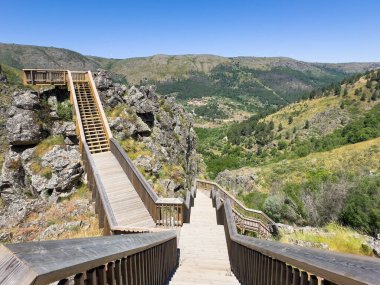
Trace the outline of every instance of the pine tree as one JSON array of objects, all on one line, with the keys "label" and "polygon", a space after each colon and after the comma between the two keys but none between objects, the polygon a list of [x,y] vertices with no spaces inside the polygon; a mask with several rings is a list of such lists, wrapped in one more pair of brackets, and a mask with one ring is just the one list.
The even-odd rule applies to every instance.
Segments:
[{"label": "pine tree", "polygon": [[290,116],[289,115],[288,122],[289,125],[293,123],[293,118],[294,117]]},{"label": "pine tree", "polygon": [[278,127],[278,130],[279,132],[283,130],[283,126],[281,122]]},{"label": "pine tree", "polygon": [[360,100],[363,101],[367,100],[366,99],[366,97],[365,93],[362,93]]},{"label": "pine tree", "polygon": [[272,119],[269,123],[269,129],[272,130],[274,129],[274,123]]},{"label": "pine tree", "polygon": [[310,125],[310,124],[309,120],[306,120],[304,127],[304,129],[309,129]]},{"label": "pine tree", "polygon": [[343,109],[345,108],[345,105],[343,100],[340,104],[340,108]]},{"label": "pine tree", "polygon": [[348,95],[348,91],[346,87],[344,90],[343,96],[346,97]]}]

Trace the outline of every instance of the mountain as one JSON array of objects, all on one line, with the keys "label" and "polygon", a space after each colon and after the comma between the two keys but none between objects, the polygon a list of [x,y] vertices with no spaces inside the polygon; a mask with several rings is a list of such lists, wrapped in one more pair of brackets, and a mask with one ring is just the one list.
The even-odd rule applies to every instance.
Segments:
[{"label": "mountain", "polygon": [[380,69],[347,78],[338,84],[311,92],[308,99],[285,106],[278,111],[267,114],[263,113],[252,117],[246,121],[212,129],[197,129],[199,141],[198,150],[203,156],[208,174],[251,207],[261,209],[277,221],[291,224],[321,226],[331,222],[337,222],[373,235],[377,233],[380,222],[380,172],[379,163],[380,147]]},{"label": "mountain", "polygon": [[347,76],[380,67],[380,63],[343,63],[339,64],[319,63],[310,63],[283,57],[224,57],[212,55],[157,55],[146,57],[123,59],[112,59],[90,56],[85,56],[70,50],[51,47],[9,44],[0,44],[0,63],[4,63],[17,68],[65,68],[75,70],[95,70],[101,67],[110,71],[114,81],[133,84],[156,84],[158,93],[165,95],[169,94],[175,97],[190,111],[197,115],[199,123],[214,121],[221,122],[228,122],[234,120],[242,120],[261,110],[271,108],[277,108],[299,100],[315,88],[320,88],[340,81]]}]

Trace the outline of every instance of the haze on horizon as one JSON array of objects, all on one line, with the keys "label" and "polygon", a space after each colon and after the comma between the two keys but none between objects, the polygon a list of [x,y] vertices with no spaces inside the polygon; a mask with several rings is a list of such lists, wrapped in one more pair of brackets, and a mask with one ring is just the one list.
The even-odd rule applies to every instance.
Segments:
[{"label": "haze on horizon", "polygon": [[211,54],[230,57],[235,56],[250,56],[265,57],[282,56],[310,62],[353,62],[380,61],[380,31],[377,27],[380,2],[373,0],[364,1],[344,0],[329,1],[325,0],[316,2],[296,0],[292,1],[243,1],[203,1],[199,0],[187,1],[177,1],[169,0],[160,2],[151,0],[138,3],[134,1],[66,1],[64,6],[60,2],[43,0],[32,8],[27,0],[2,2],[2,22],[7,24],[0,31],[0,42],[65,48],[89,55],[111,58],[124,58],[150,56],[157,54]]}]

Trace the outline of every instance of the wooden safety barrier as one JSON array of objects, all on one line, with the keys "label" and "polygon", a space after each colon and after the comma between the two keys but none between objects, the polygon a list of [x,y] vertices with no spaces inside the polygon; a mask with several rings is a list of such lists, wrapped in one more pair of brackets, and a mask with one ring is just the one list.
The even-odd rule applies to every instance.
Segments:
[{"label": "wooden safety barrier", "polygon": [[217,194],[213,197],[219,223],[224,224],[225,231],[231,267],[232,271],[242,284],[266,285],[273,284],[300,285],[335,284],[347,285],[368,284],[379,284],[380,270],[380,260],[373,258],[348,254],[337,253],[324,250],[314,249],[280,243],[272,241],[250,237],[238,234],[231,204],[229,199],[223,201]]},{"label": "wooden safety barrier", "polygon": [[10,285],[47,284],[58,281],[59,285],[67,284],[84,285],[99,285],[116,284],[120,285],[141,284],[164,284],[173,273],[177,265],[177,237],[175,231],[164,231],[166,232],[136,234],[89,238],[11,244],[0,246],[0,285]]},{"label": "wooden safety barrier", "polygon": [[24,84],[39,85],[66,85],[67,83],[67,71],[63,70],[52,70],[46,69],[48,70],[32,69],[24,69],[24,80],[23,78]]},{"label": "wooden safety barrier", "polygon": [[180,226],[185,222],[190,222],[191,205],[192,207],[196,193],[195,187],[192,191],[187,191],[186,200],[184,201],[180,198],[160,198],[154,191],[150,185],[135,166],[124,150],[114,138],[110,138],[110,149],[111,151],[117,159],[126,174],[155,222],[159,226],[167,227]]},{"label": "wooden safety barrier", "polygon": [[239,230],[243,233],[246,231],[257,233],[258,237],[264,238],[268,238],[272,236],[277,234],[277,227],[274,221],[269,218],[266,214],[261,211],[247,208],[239,201],[233,196],[216,183],[204,180],[196,180],[196,187],[200,190],[209,191],[211,196],[215,199],[216,194],[223,202],[229,200],[232,206],[233,216],[236,224]]}]

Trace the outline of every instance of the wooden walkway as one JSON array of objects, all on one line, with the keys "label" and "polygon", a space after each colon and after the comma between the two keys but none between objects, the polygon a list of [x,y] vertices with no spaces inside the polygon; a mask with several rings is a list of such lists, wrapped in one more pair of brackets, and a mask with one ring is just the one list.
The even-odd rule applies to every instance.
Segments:
[{"label": "wooden walkway", "polygon": [[92,154],[96,167],[99,173],[112,209],[118,226],[124,226],[132,228],[151,228],[155,227],[155,224],[144,204],[117,160],[113,154],[109,151],[100,153]]},{"label": "wooden walkway", "polygon": [[240,284],[236,278],[230,270],[230,266],[224,230],[224,226],[216,224],[216,214],[215,210],[212,206],[212,201],[203,193],[199,191],[195,200],[195,204],[191,214],[191,219],[189,224],[184,224],[180,232],[179,242],[180,256],[179,266],[172,279],[169,284],[228,284]]}]

